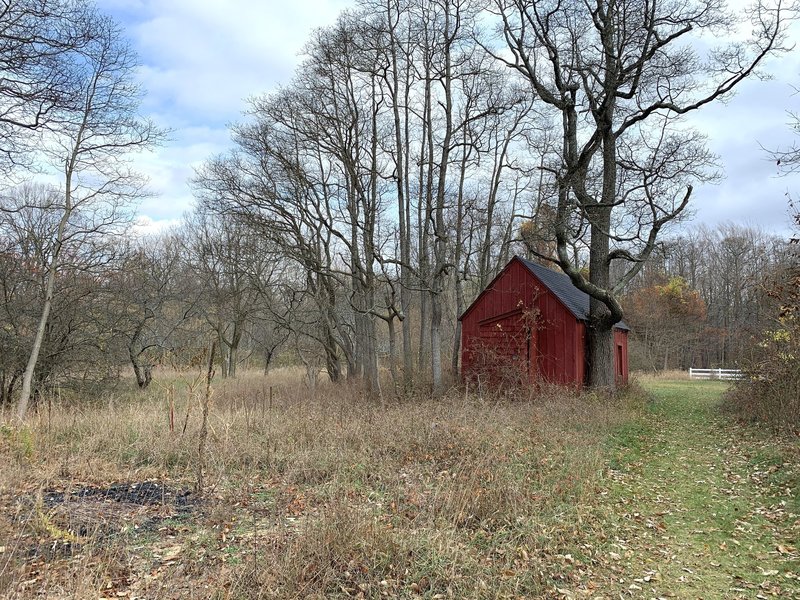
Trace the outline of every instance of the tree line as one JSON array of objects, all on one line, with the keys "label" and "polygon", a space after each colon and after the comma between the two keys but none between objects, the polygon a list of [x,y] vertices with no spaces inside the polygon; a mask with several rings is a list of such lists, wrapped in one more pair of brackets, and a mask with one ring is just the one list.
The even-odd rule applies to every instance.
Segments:
[{"label": "tree line", "polygon": [[[747,15],[753,35],[714,47],[688,43],[704,32],[733,32],[741,22],[722,2],[694,0],[672,3],[617,0],[582,4],[512,0],[365,0],[310,38],[294,77],[282,89],[252,98],[244,121],[232,127],[233,150],[205,162],[191,182],[198,204],[178,229],[147,240],[132,234],[132,201],[147,191],[129,165],[130,152],[159,143],[165,133],[138,115],[142,93],[134,79],[136,60],[118,26],[87,3],[64,0],[16,0],[0,16],[3,60],[16,60],[19,86],[2,88],[2,138],[8,180],[48,167],[58,183],[9,185],[2,203],[3,352],[2,383],[6,402],[21,387],[20,415],[30,395],[78,373],[85,381],[114,373],[129,361],[142,388],[150,384],[154,365],[165,360],[187,365],[200,359],[209,336],[216,338],[223,375],[235,376],[238,366],[255,355],[267,369],[280,347],[305,365],[311,385],[323,371],[332,381],[359,380],[371,394],[382,393],[381,368],[386,367],[396,394],[422,383],[438,394],[457,375],[460,333],[457,317],[514,253],[523,253],[569,275],[575,285],[590,295],[590,383],[613,389],[611,330],[624,315],[624,295],[645,279],[669,229],[683,219],[695,185],[718,178],[716,159],[682,117],[729,95],[741,81],[754,75],[765,57],[783,51],[787,11],[781,3],[757,3]],[[732,330],[747,300],[722,320]],[[677,249],[661,269],[671,275]],[[714,285],[706,293],[736,293]]]},{"label": "tree line", "polygon": [[437,392],[457,370],[459,325],[455,318],[507,260],[520,240],[538,260],[569,275],[573,284],[591,296],[589,335],[589,384],[599,388],[614,388],[612,326],[624,316],[622,297],[652,256],[665,232],[683,218],[695,185],[719,178],[718,166],[701,133],[690,128],[682,117],[728,96],[741,81],[754,75],[765,57],[785,51],[786,6],[757,2],[749,13],[753,36],[705,50],[689,36],[733,31],[741,22],[723,3],[698,1],[672,3],[617,0],[584,4],[514,0],[364,0],[330,27],[318,30],[306,46],[306,59],[284,89],[252,99],[246,120],[232,128],[234,151],[209,160],[193,181],[200,203],[223,219],[240,219],[258,230],[302,277],[292,284],[295,298],[316,310],[313,333],[324,352],[328,375],[363,377],[370,389],[378,388],[377,328],[386,329],[406,383],[423,376]]},{"label": "tree line", "polygon": [[664,241],[647,266],[628,291],[624,301],[628,321],[632,328],[631,363],[633,368],[649,370],[734,367],[750,362],[760,351],[758,343],[764,331],[773,326],[777,311],[776,302],[771,294],[776,278],[795,263],[796,257],[788,240],[753,227],[726,223],[713,228],[702,226],[690,229]]},{"label": "tree line", "polygon": [[[29,309],[36,314],[35,324],[27,324],[19,337],[31,342],[25,351],[25,369],[10,374],[9,378],[21,377],[18,417],[24,416],[35,385],[42,348],[51,326],[50,317],[54,304],[61,299],[56,293],[59,275],[72,273],[73,260],[87,267],[87,273],[101,269],[107,258],[101,247],[110,235],[120,230],[131,201],[142,195],[142,179],[130,169],[128,155],[158,142],[163,134],[152,122],[138,115],[142,94],[134,78],[137,61],[119,26],[90,3],[67,0],[11,0],[0,4],[0,148],[0,169],[12,187],[4,195],[0,215],[10,228],[10,235],[3,236],[5,260],[20,263],[24,255],[15,244],[19,239],[36,261],[17,265],[21,288],[38,290]],[[45,176],[59,182],[52,187],[44,188],[30,185],[14,189],[13,183],[33,175]],[[18,335],[11,320],[4,322],[4,333],[12,339]],[[14,284],[5,294],[15,295],[19,288]]]}]

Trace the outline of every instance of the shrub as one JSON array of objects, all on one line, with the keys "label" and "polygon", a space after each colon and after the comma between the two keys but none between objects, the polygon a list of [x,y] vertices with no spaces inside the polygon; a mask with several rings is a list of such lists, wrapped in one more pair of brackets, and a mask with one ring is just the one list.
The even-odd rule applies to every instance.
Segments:
[{"label": "shrub", "polygon": [[[726,396],[725,401],[726,407],[744,420],[766,423],[776,429],[800,432],[800,254],[797,250],[798,240],[794,238],[792,247],[795,251],[788,265],[769,286],[768,295],[776,301],[777,316],[772,327],[763,333],[759,341],[755,359],[741,366],[747,378],[736,384]],[[800,211],[794,217],[800,228]]]}]

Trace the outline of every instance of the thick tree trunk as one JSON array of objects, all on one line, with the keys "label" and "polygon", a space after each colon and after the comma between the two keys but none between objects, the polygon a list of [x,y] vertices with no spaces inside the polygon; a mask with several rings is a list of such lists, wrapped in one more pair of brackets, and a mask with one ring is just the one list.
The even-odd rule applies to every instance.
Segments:
[{"label": "thick tree trunk", "polygon": [[456,318],[452,349],[451,366],[451,372],[454,380],[458,380],[462,329],[460,317],[464,309],[464,297],[463,282],[461,274],[467,272],[467,266],[462,267],[462,258],[465,253],[463,249],[464,237],[464,190],[467,165],[469,157],[467,128],[464,128],[462,140],[463,152],[460,168],[458,192],[457,196],[454,257],[455,273],[454,282],[456,297]]},{"label": "thick tree trunk", "polygon": [[376,396],[380,396],[381,392],[379,373],[376,323],[373,316],[368,321],[368,327],[367,340],[368,344],[367,367],[365,375],[367,380],[369,393]]},{"label": "thick tree trunk", "polygon": [[48,280],[43,308],[39,323],[34,340],[34,343],[24,372],[22,390],[17,409],[17,419],[20,421],[24,420],[30,401],[34,374],[43,341],[52,304],[55,275],[56,261],[55,258],[51,261],[51,272],[48,276]]},{"label": "thick tree trunk", "polygon": [[237,374],[238,358],[240,346],[244,328],[243,324],[236,322],[234,326],[233,334],[230,342],[227,357],[227,375],[231,378],[235,378]]},{"label": "thick tree trunk", "polygon": [[236,378],[236,371],[238,360],[238,345],[231,345],[228,351],[227,360],[228,365],[227,369],[228,377],[232,378]]},{"label": "thick tree trunk", "polygon": [[[325,354],[325,360],[326,368],[330,381],[334,383],[341,381],[342,373],[340,359],[337,350],[337,343],[331,325],[331,319],[335,317],[330,313],[334,310],[333,306],[329,306],[327,315],[322,324],[324,330],[323,337],[324,341],[323,345]],[[349,353],[346,357],[348,362],[348,376],[351,363]]]},{"label": "thick tree trunk", "polygon": [[[605,303],[595,298],[590,298],[589,331],[589,383],[592,388],[613,391],[616,385],[613,358],[613,328],[614,322],[611,316],[611,312]],[[590,283],[606,291],[610,286],[610,276],[608,260],[609,246],[610,208],[600,208],[592,213],[595,220],[591,229],[590,254]]]},{"label": "thick tree trunk", "polygon": [[334,383],[341,381],[341,367],[338,356],[335,349],[326,346],[325,350],[326,370],[329,376],[330,381]]},{"label": "thick tree trunk", "polygon": [[404,286],[409,284],[410,278],[406,275],[406,282],[402,284],[401,299],[401,308],[403,315],[401,323],[403,362],[403,382],[406,389],[410,389],[414,372],[411,321],[409,315],[411,304],[411,291]]},{"label": "thick tree trunk", "polygon": [[147,362],[142,362],[142,356],[144,352],[140,342],[145,322],[141,322],[137,327],[130,340],[128,346],[129,359],[133,368],[138,388],[143,389],[147,388],[152,380],[152,366]]},{"label": "thick tree trunk", "polygon": [[394,322],[394,316],[390,316],[387,320],[389,343],[389,369],[395,391],[396,394],[398,390],[397,356],[397,339],[396,330]]},{"label": "thick tree trunk", "polygon": [[429,337],[430,320],[429,311],[429,299],[430,293],[426,291],[421,291],[419,295],[420,297],[419,328],[419,332],[417,364],[417,370],[421,375],[427,371],[430,346]]},{"label": "thick tree trunk", "polygon": [[274,353],[274,349],[265,349],[264,354],[264,366],[263,375],[266,376],[268,375]]},{"label": "thick tree trunk", "polygon": [[444,33],[445,39],[445,62],[443,82],[444,94],[445,125],[442,143],[442,152],[438,167],[438,178],[435,202],[432,213],[434,224],[433,236],[434,240],[434,263],[431,290],[431,365],[434,394],[440,394],[443,390],[441,325],[443,296],[448,269],[446,263],[446,250],[447,234],[444,217],[446,188],[453,129],[453,113],[451,60],[450,56],[452,39],[451,24],[451,17],[448,6],[445,11]]},{"label": "thick tree trunk", "polygon": [[150,384],[152,380],[152,366],[146,363],[140,363],[137,361],[133,361],[133,367],[138,387],[141,389],[146,389]]},{"label": "thick tree trunk", "polygon": [[[590,206],[588,210],[591,224],[590,231],[590,251],[589,282],[601,290],[610,290],[610,237],[612,208],[616,200],[617,188],[617,141],[613,131],[614,113],[614,104],[611,100],[597,126],[603,131],[602,148],[603,174],[601,203]],[[590,386],[595,389],[614,391],[616,387],[614,364],[613,327],[615,323],[608,305],[593,296],[590,300],[589,331],[590,375],[589,380]],[[614,76],[607,72],[606,77],[610,79]]]},{"label": "thick tree trunk", "polygon": [[[404,384],[406,391],[411,389],[414,375],[412,337],[412,321],[410,315],[412,303],[412,294],[411,290],[412,274],[410,269],[411,261],[411,218],[411,171],[410,160],[404,160],[405,215],[405,245],[401,247],[401,255],[406,267],[401,273],[401,299],[401,305],[403,313],[402,324],[404,367]],[[407,61],[404,82],[404,136],[406,148],[410,156],[410,139],[411,139],[409,114],[411,105],[410,97],[411,93],[411,74],[412,70],[411,61]]]},{"label": "thick tree trunk", "polygon": [[[400,300],[402,316],[403,368],[404,386],[409,387],[413,371],[413,357],[411,343],[411,332],[409,315],[410,303],[410,238],[408,230],[408,171],[405,158],[405,149],[400,109],[400,82],[397,53],[397,41],[395,37],[396,21],[392,14],[391,2],[387,2],[387,17],[391,39],[389,44],[391,56],[392,74],[391,91],[394,123],[396,178],[399,235],[400,265]],[[393,380],[396,380],[394,357],[394,350],[392,350],[390,360]],[[390,346],[394,335],[393,317],[388,322],[390,330]],[[409,87],[407,79],[405,85],[407,101]]]},{"label": "thick tree trunk", "polygon": [[441,326],[442,318],[441,299],[439,294],[432,295],[431,318],[431,365],[433,390],[435,394],[441,393],[443,388],[441,349],[442,342],[441,335]]},{"label": "thick tree trunk", "polygon": [[432,126],[431,119],[431,91],[430,66],[426,60],[425,85],[422,130],[420,143],[421,147],[419,165],[419,183],[417,209],[419,287],[423,289],[420,293],[418,367],[419,373],[424,373],[428,367],[428,358],[430,346],[428,336],[430,331],[429,310],[430,292],[424,290],[430,286],[430,259],[429,255],[430,225],[433,197],[433,175],[434,171]]},{"label": "thick tree trunk", "polygon": [[589,383],[592,388],[602,390],[613,391],[616,386],[614,367],[614,339],[613,328],[601,326],[595,326],[590,323],[588,345],[589,353],[590,375]]}]

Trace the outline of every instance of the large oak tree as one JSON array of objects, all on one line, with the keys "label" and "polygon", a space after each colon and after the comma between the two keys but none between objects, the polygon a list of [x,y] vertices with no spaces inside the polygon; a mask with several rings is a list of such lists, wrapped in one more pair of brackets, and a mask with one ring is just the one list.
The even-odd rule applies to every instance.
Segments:
[{"label": "large oak tree", "polygon": [[[706,149],[702,135],[688,127],[681,117],[728,97],[743,80],[758,75],[757,68],[770,55],[783,50],[784,32],[791,11],[779,0],[769,5],[760,1],[744,13],[744,23],[725,2],[717,0],[586,0],[574,3],[561,0],[495,0],[503,51],[493,50],[496,58],[515,70],[529,83],[531,92],[549,109],[553,125],[562,137],[544,166],[555,182],[553,236],[558,254],[554,261],[591,300],[589,330],[591,385],[600,388],[614,389],[612,326],[624,317],[619,296],[650,255],[663,228],[681,216],[691,199],[693,185],[716,177],[714,158]],[[582,272],[568,250],[576,235],[576,222],[588,225],[589,276]],[[612,265],[616,260],[626,264],[619,277],[611,278]]]}]

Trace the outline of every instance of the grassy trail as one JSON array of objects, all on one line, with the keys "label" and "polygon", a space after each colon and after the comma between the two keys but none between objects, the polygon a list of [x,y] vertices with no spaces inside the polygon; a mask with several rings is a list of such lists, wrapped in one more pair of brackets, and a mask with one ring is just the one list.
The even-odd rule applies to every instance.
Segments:
[{"label": "grassy trail", "polygon": [[725,386],[717,382],[654,382],[647,386],[654,398],[645,421],[621,428],[613,439],[612,480],[601,505],[609,525],[604,549],[613,575],[614,593],[630,597],[657,598],[800,598],[800,511],[797,446],[779,447],[773,439],[763,438],[756,431],[733,424],[720,414],[717,405]]}]

